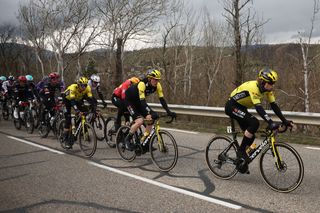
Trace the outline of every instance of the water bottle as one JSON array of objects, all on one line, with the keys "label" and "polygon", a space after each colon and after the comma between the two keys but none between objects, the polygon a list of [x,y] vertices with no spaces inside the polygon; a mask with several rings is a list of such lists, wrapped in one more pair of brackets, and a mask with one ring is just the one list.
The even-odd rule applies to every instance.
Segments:
[{"label": "water bottle", "polygon": [[24,116],[24,111],[20,111],[20,118],[23,118]]},{"label": "water bottle", "polygon": [[255,151],[257,146],[256,143],[252,143],[254,144],[250,144],[252,145],[248,147],[246,151],[249,156]]},{"label": "water bottle", "polygon": [[146,132],[145,131],[142,137],[141,137],[140,141],[144,146],[146,143],[146,141],[145,141],[147,137],[148,137],[150,133]]}]

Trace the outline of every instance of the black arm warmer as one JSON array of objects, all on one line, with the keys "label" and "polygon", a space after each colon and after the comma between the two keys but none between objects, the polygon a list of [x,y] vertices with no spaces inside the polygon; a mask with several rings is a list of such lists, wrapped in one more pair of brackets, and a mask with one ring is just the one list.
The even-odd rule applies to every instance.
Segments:
[{"label": "black arm warmer", "polygon": [[104,99],[100,86],[97,87],[97,92],[99,97],[102,101],[104,103],[105,102]]},{"label": "black arm warmer", "polygon": [[150,108],[147,103],[145,99],[141,99],[143,100],[140,100],[143,112],[145,115],[150,114],[151,109]]},{"label": "black arm warmer", "polygon": [[166,111],[168,114],[170,111],[166,102],[164,98],[162,97],[160,98],[159,99],[162,106]]},{"label": "black arm warmer", "polygon": [[255,108],[258,113],[265,121],[269,123],[273,122],[271,118],[266,112],[262,106],[263,105],[258,104],[254,106],[256,107]]},{"label": "black arm warmer", "polygon": [[272,109],[275,113],[280,119],[283,123],[285,120],[286,120],[281,111],[278,105],[274,102],[272,103],[270,103],[270,105]]}]

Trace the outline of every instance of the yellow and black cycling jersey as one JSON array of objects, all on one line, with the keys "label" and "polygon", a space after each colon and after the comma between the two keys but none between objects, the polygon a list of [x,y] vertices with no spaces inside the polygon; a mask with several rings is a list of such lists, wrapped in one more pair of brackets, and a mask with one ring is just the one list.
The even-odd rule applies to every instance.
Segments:
[{"label": "yellow and black cycling jersey", "polygon": [[158,82],[156,87],[154,87],[148,82],[149,81],[145,79],[143,80],[142,80],[137,84],[132,85],[127,89],[125,93],[127,99],[133,101],[133,102],[141,100],[143,100],[149,95],[156,92],[159,98],[163,98],[164,97],[163,92],[162,86],[161,86],[160,82]]},{"label": "yellow and black cycling jersey", "polygon": [[78,101],[83,99],[87,97],[91,98],[92,96],[92,94],[90,86],[88,84],[86,87],[83,91],[80,92],[78,86],[78,84],[71,84],[65,91],[65,98],[68,100],[73,100]]},{"label": "yellow and black cycling jersey", "polygon": [[261,92],[259,88],[258,83],[257,81],[247,81],[238,87],[234,90],[232,92],[230,96],[230,99],[232,99],[241,105],[247,107],[247,108],[251,108],[255,105],[260,104],[265,96],[269,103],[271,103],[275,102],[275,97],[272,91]]}]

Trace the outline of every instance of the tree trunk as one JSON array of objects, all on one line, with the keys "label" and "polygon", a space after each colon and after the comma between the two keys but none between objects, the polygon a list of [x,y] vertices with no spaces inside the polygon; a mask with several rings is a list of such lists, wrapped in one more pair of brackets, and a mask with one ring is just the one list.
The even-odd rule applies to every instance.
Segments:
[{"label": "tree trunk", "polygon": [[116,71],[114,77],[114,81],[115,85],[120,85],[124,77],[122,72],[123,68],[122,61],[122,52],[123,40],[120,38],[118,38],[117,41],[116,59]]}]

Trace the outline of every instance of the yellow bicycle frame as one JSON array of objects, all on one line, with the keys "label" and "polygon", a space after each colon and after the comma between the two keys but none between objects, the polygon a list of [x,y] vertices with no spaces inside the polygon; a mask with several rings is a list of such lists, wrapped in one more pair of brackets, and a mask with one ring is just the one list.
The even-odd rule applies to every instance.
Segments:
[{"label": "yellow bicycle frame", "polygon": [[282,161],[282,159],[277,148],[275,146],[276,141],[275,138],[274,132],[271,132],[269,136],[268,135],[268,140],[272,141],[271,142],[272,151],[274,155],[275,161],[278,169],[279,169]]},{"label": "yellow bicycle frame", "polygon": [[159,149],[160,149],[160,152],[163,152],[165,149],[162,139],[159,132],[160,131],[160,127],[159,120],[157,120],[155,126],[155,131],[157,136]]}]

